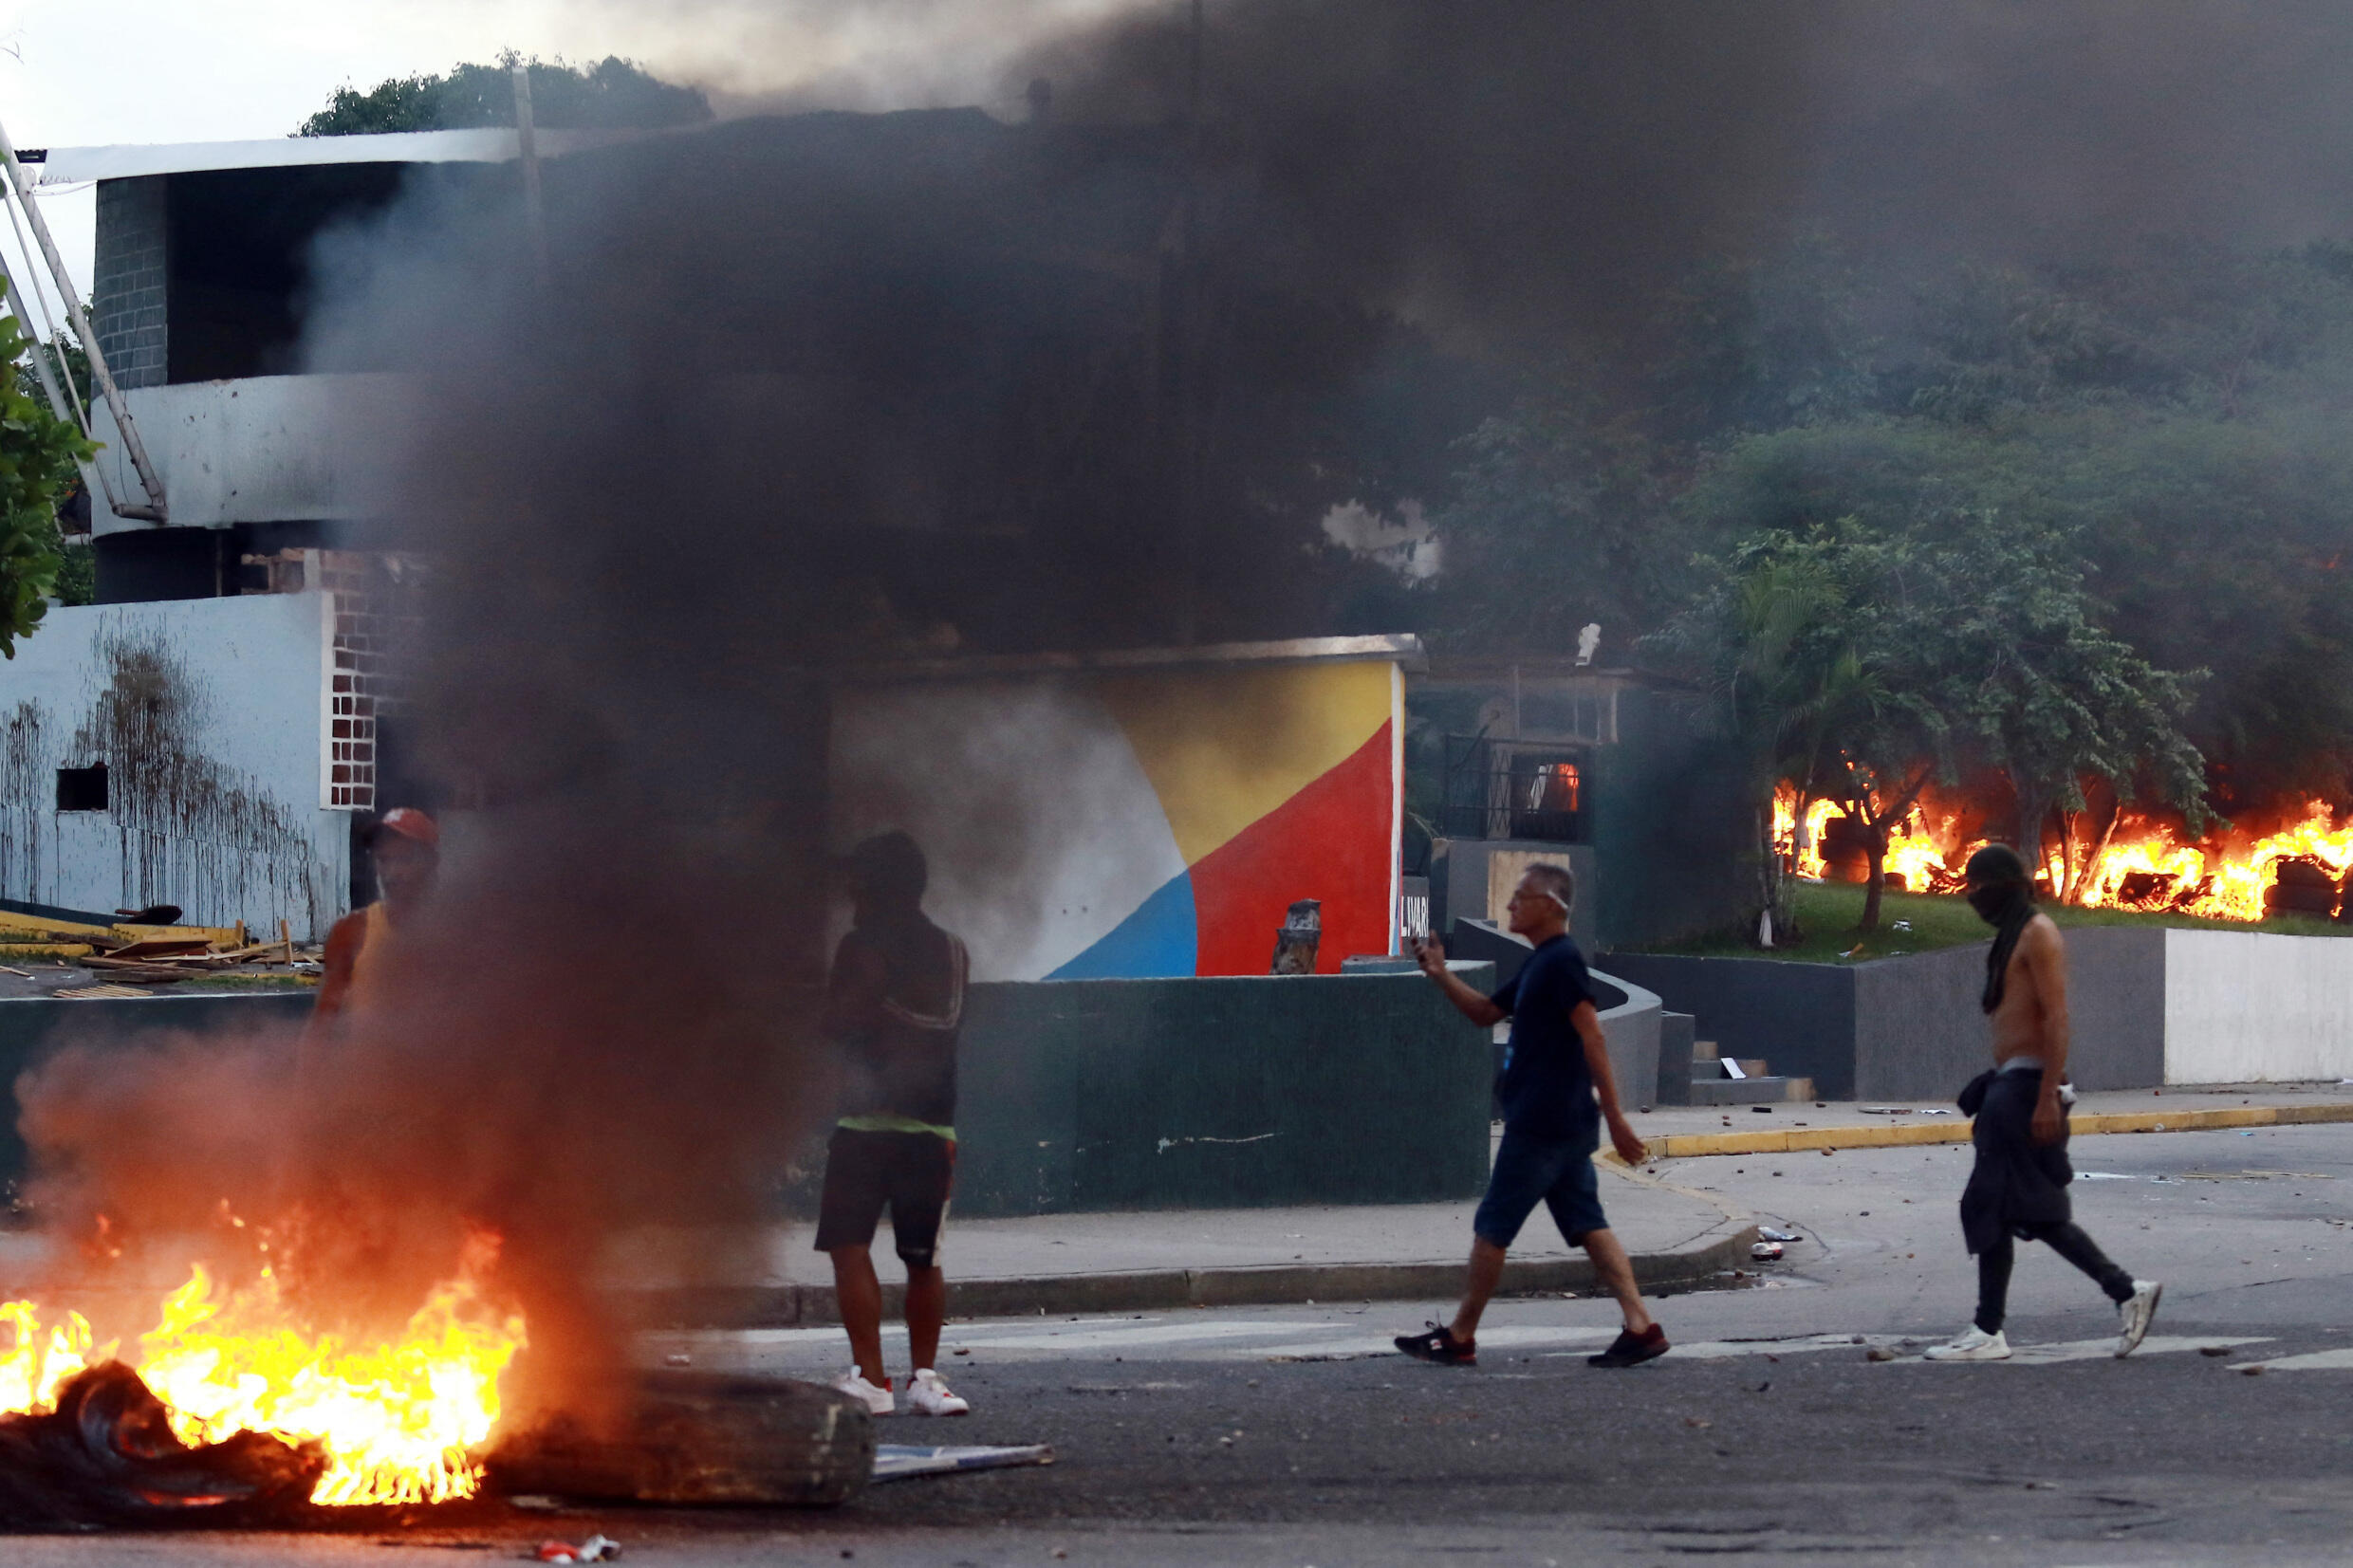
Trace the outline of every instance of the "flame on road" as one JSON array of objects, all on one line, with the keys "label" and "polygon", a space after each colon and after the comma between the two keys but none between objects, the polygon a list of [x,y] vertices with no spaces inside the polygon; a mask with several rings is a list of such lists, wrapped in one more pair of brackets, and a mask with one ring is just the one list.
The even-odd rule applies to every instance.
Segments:
[{"label": "flame on road", "polygon": [[[479,1277],[489,1257],[477,1246],[454,1279],[436,1284],[398,1338],[361,1344],[331,1332],[312,1332],[284,1300],[275,1275],[266,1268],[252,1285],[222,1296],[202,1265],[165,1301],[157,1328],[141,1337],[129,1361],[167,1408],[175,1433],[191,1446],[217,1442],[246,1430],[323,1447],[330,1462],[310,1501],[324,1504],[436,1503],[472,1495],[481,1473],[472,1455],[488,1439],[500,1412],[499,1378],[526,1341],[522,1317],[499,1311],[485,1299]],[[39,1411],[52,1407],[58,1388],[85,1366],[120,1356],[117,1345],[97,1346],[83,1315],[69,1311],[47,1327],[32,1301],[0,1302],[0,1411]]]}]

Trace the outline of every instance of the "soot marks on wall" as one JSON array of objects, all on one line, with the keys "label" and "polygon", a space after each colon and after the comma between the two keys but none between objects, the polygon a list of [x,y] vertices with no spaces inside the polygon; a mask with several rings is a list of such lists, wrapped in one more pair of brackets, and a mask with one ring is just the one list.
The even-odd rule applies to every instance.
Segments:
[{"label": "soot marks on wall", "polygon": [[105,681],[74,736],[65,765],[84,767],[103,763],[109,770],[109,809],[121,841],[121,896],[127,905],[176,902],[201,922],[248,905],[264,889],[272,907],[306,911],[312,928],[320,924],[310,877],[311,845],[296,812],[202,751],[199,744],[212,696],[165,632],[150,629],[99,637],[94,674]]},{"label": "soot marks on wall", "polygon": [[43,708],[28,700],[20,700],[0,726],[0,896],[33,899],[40,868],[41,833],[46,805],[44,784],[50,780]]}]

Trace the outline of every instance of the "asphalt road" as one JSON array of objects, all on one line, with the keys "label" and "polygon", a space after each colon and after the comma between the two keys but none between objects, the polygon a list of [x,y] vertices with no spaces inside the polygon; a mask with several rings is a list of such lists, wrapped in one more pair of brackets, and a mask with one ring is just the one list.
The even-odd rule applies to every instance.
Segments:
[{"label": "asphalt road", "polygon": [[[1491,1312],[1476,1370],[1434,1368],[1384,1354],[1387,1338],[1446,1307],[1351,1302],[1070,1320],[1021,1319],[951,1325],[953,1377],[976,1412],[954,1423],[895,1418],[881,1431],[892,1442],[1052,1443],[1055,1466],[880,1485],[847,1509],[817,1516],[617,1510],[547,1517],[498,1506],[328,1537],[12,1541],[11,1562],[448,1561],[516,1555],[545,1536],[615,1535],[639,1563],[1214,1563],[1323,1565],[1468,1559],[1518,1564],[1671,1563],[1725,1555],[1804,1561],[2019,1563],[2288,1562],[2353,1560],[2353,1126],[2087,1138],[2076,1146],[2078,1219],[2127,1266],[2168,1282],[2154,1339],[2129,1361],[2112,1358],[2113,1312],[2089,1283],[2043,1248],[2022,1245],[2010,1332],[2023,1354],[2005,1365],[1930,1365],[1912,1354],[1964,1322],[1974,1293],[1954,1214],[1968,1152],[1949,1147],[1687,1160],[1666,1175],[1786,1223],[1806,1238],[1744,1288],[1680,1294],[1658,1306],[1678,1351],[1634,1372],[1594,1371],[1582,1358],[1610,1337],[1614,1309],[1584,1299],[1511,1301]],[[844,1358],[836,1335],[816,1330],[666,1338],[647,1354],[827,1376]]]}]

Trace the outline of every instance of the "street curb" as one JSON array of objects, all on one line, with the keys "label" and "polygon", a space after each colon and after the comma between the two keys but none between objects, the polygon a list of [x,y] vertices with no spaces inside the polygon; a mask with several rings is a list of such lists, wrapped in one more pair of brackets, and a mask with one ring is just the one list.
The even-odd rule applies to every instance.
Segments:
[{"label": "street curb", "polygon": [[[1938,1122],[1661,1135],[1646,1140],[1655,1159],[1969,1142],[1972,1122],[1956,1116]],[[2250,1107],[2078,1115],[2069,1119],[2070,1135],[2198,1131],[2353,1121],[2353,1102],[2311,1105]]]},{"label": "street curb", "polygon": [[[1462,1263],[1350,1264],[1171,1270],[949,1282],[948,1312],[957,1318],[1063,1316],[1221,1306],[1298,1304],[1308,1301],[1447,1300],[1460,1292],[1464,1264]],[[754,1329],[827,1326],[839,1323],[834,1289],[827,1285],[785,1285],[616,1292],[626,1318],[641,1328]],[[1630,1257],[1638,1280],[1645,1288],[1694,1284],[1747,1263],[1757,1227],[1744,1219],[1729,1218],[1681,1247]],[[1597,1282],[1589,1261],[1581,1257],[1506,1263],[1501,1294],[1593,1290]],[[901,1311],[902,1285],[885,1284],[885,1315]]]}]

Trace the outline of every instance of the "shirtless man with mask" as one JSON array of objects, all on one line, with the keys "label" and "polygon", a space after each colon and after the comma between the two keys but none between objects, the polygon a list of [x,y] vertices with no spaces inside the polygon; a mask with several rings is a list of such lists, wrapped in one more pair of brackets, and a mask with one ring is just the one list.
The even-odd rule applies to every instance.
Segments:
[{"label": "shirtless man with mask", "polygon": [[1960,1206],[1965,1239],[1979,1264],[1980,1301],[1973,1325],[1951,1342],[1927,1351],[1928,1359],[1999,1360],[2012,1355],[2003,1326],[2016,1238],[2042,1241],[2099,1283],[2120,1310],[2119,1357],[2129,1355],[2145,1337],[2162,1292],[2158,1282],[2137,1280],[2112,1262],[2071,1219],[2066,1106],[2075,1098],[2066,1080],[2069,1037],[2065,949],[2057,925],[2035,909],[2028,868],[2014,850],[1990,844],[1973,854],[1966,866],[1967,896],[1980,916],[1996,929],[1981,1004],[1990,1020],[1994,1066],[1964,1089],[1959,1106],[1973,1116],[1974,1166]]}]

